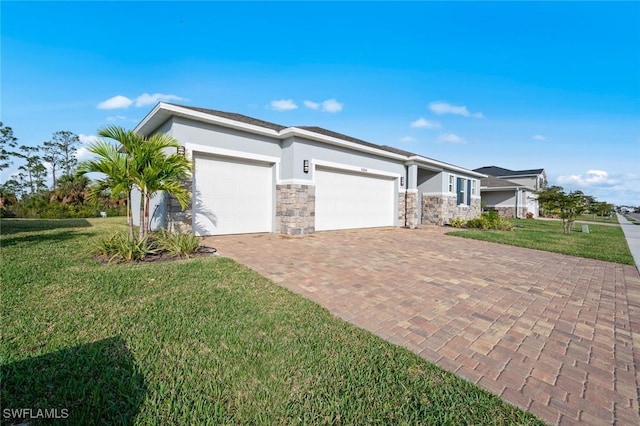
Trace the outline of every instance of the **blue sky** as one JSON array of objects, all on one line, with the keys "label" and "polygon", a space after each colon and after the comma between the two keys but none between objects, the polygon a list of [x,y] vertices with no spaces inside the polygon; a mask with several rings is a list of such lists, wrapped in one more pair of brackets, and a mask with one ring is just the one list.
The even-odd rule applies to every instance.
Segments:
[{"label": "blue sky", "polygon": [[640,205],[640,3],[554,3],[320,2],[233,3],[211,2],[1,2],[1,121],[12,127],[21,144],[35,145],[49,139],[54,131],[71,130],[88,142],[100,127],[110,124],[133,128],[159,100],[240,113],[285,125],[317,125],[375,143],[390,145],[471,169],[491,165],[514,169],[545,168],[551,184],[560,184],[568,190],[578,189],[612,203]]}]

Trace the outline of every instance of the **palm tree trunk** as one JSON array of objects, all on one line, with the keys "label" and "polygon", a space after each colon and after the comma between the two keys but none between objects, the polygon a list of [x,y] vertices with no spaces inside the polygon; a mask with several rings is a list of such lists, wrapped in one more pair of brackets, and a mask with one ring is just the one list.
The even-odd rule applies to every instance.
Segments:
[{"label": "palm tree trunk", "polygon": [[145,196],[145,236],[150,230],[150,202],[150,198],[148,193],[146,193]]},{"label": "palm tree trunk", "polygon": [[144,205],[145,207],[146,188],[145,190],[140,189],[141,198],[140,201],[140,205],[138,206],[140,214],[139,221],[139,237],[140,239],[144,238],[145,232],[145,210]]},{"label": "palm tree trunk", "polygon": [[134,238],[134,229],[132,212],[131,197],[131,190],[128,194],[127,201],[127,213],[128,217],[129,235],[130,239],[133,240]]}]

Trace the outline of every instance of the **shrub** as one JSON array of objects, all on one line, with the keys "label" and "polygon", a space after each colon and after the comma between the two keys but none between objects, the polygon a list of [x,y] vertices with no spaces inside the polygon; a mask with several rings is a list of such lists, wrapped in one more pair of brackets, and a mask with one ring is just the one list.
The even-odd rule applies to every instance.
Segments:
[{"label": "shrub", "polygon": [[467,228],[485,229],[489,229],[490,227],[490,223],[484,213],[480,217],[467,221]]},{"label": "shrub", "polygon": [[467,221],[467,227],[486,230],[490,229],[497,230],[510,231],[513,229],[513,225],[510,221],[499,216],[496,211],[489,211],[484,213],[478,218]]},{"label": "shrub", "polygon": [[512,222],[504,218],[500,217],[496,223],[494,225],[493,229],[505,231],[512,231],[514,226]]},{"label": "shrub", "polygon": [[465,221],[461,218],[454,218],[449,221],[450,226],[457,228],[461,228],[465,223]]},{"label": "shrub", "polygon": [[116,261],[117,263],[124,262],[138,261],[143,260],[147,255],[155,254],[159,251],[155,242],[151,238],[147,237],[140,239],[136,238],[132,239],[126,234],[119,232],[107,238],[100,239],[97,244],[95,251],[98,255],[107,257],[109,263]]},{"label": "shrub", "polygon": [[534,213],[530,212],[529,211],[526,215],[527,220],[528,219],[532,219],[534,217]]},{"label": "shrub", "polygon": [[172,256],[177,256],[189,258],[189,256],[197,252],[200,247],[200,239],[191,233],[185,232],[177,232],[173,233],[163,229],[158,232],[153,234],[153,236],[159,248],[165,251]]},{"label": "shrub", "polygon": [[142,238],[137,238],[131,239],[128,234],[118,232],[107,238],[100,239],[96,244],[94,252],[96,255],[106,257],[109,263],[114,262],[118,263],[144,260],[147,256],[167,254],[172,257],[184,257],[188,258],[199,251],[201,247],[199,238],[190,233],[172,233],[163,229],[161,231],[148,234]]}]

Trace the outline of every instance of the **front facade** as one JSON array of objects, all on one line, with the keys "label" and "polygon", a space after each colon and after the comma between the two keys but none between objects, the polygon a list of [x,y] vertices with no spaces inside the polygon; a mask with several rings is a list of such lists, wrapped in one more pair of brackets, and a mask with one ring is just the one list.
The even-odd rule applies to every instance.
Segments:
[{"label": "front facade", "polygon": [[175,201],[161,195],[154,199],[152,226],[193,230],[196,235],[213,235],[270,232],[292,235],[306,235],[317,231],[358,228],[394,226],[416,227],[420,224],[445,224],[454,217],[473,218],[480,214],[480,179],[485,175],[390,147],[377,145],[316,127],[288,127],[233,113],[169,104],[160,102],[134,130],[146,136],[159,132],[168,134],[180,142],[193,162],[193,181],[184,183],[192,188],[192,202],[190,208],[182,211]]},{"label": "front facade", "polygon": [[476,169],[474,171],[485,174],[486,178],[481,179],[481,195],[484,209],[497,211],[502,217],[522,218],[539,216],[539,208],[537,191],[545,187],[546,183],[546,174],[544,169],[537,169],[516,171],[494,166],[489,166]]}]

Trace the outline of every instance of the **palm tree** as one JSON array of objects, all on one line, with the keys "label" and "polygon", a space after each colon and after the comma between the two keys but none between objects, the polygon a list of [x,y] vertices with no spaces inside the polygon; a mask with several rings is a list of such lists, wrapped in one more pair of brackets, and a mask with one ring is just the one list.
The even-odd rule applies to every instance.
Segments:
[{"label": "palm tree", "polygon": [[131,194],[134,184],[129,168],[129,158],[128,154],[120,150],[118,146],[104,141],[99,141],[88,146],[89,151],[97,155],[97,160],[88,160],[81,163],[78,168],[78,173],[82,175],[93,172],[101,173],[105,176],[95,181],[96,185],[91,188],[88,195],[90,199],[97,199],[105,189],[110,189],[112,194],[115,196],[126,194],[127,198],[127,212],[130,238],[134,239],[134,232],[132,216]]},{"label": "palm tree", "polygon": [[144,238],[149,230],[150,200],[157,191],[165,191],[177,198],[183,208],[188,202],[190,195],[187,189],[182,186],[182,181],[189,176],[191,169],[190,161],[175,151],[171,154],[167,154],[167,149],[175,150],[180,144],[173,138],[164,134],[155,134],[147,139],[132,131],[115,126],[109,126],[99,130],[99,136],[116,140],[121,146],[112,145],[104,141],[91,145],[89,151],[98,155],[98,160],[83,163],[80,168],[82,173],[101,172],[107,177],[99,181],[93,192],[97,192],[109,188],[114,196],[126,191],[128,198],[128,210],[130,235],[133,239],[133,231],[131,193],[134,188],[139,189],[142,195],[141,199],[142,205],[140,220],[139,238]]},{"label": "palm tree", "polygon": [[190,176],[191,162],[183,156],[174,151],[170,155],[165,154],[168,149],[175,149],[180,145],[175,139],[165,134],[155,134],[146,140],[136,155],[141,161],[136,161],[139,167],[136,184],[143,195],[143,213],[141,217],[141,232],[143,237],[149,231],[150,221],[150,201],[154,194],[160,191],[164,191],[175,197],[184,209],[190,198],[190,192],[181,184]]}]

